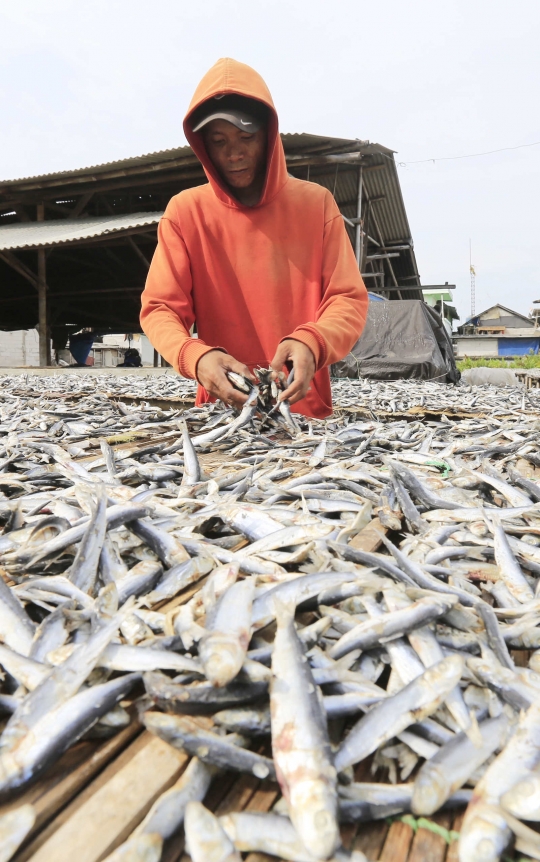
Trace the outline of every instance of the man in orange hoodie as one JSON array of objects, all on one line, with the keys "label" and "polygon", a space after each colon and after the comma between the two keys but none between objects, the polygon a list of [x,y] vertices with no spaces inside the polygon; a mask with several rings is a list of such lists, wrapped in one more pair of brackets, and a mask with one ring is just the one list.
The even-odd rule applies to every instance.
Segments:
[{"label": "man in orange hoodie", "polygon": [[[329,191],[317,184],[289,177],[272,98],[262,78],[252,68],[227,58],[218,61],[203,78],[196,91],[184,121],[185,135],[203,166],[209,183],[181,192],[170,201],[158,228],[158,242],[142,297],[141,325],[155,348],[184,376],[198,380],[197,405],[216,398],[240,405],[247,397],[232,387],[226,375],[228,369],[250,377],[253,367],[271,365],[275,372],[294,367],[294,381],[284,395],[303,415],[322,418],[332,413],[330,381],[327,367],[347,355],[363,330],[368,306],[367,294],[338,207]],[[198,338],[190,338],[190,329],[196,320]]]}]

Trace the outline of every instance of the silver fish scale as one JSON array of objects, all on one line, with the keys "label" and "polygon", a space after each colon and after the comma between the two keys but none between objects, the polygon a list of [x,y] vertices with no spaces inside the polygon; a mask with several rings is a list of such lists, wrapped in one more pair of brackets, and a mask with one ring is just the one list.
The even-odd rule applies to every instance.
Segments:
[{"label": "silver fish scale", "polygon": [[[360,823],[410,811],[427,816],[445,806],[466,805],[473,786],[477,791],[466,819],[460,859],[474,846],[492,847],[497,860],[513,832],[526,844],[520,821],[540,809],[520,788],[540,794],[540,783],[530,776],[540,759],[534,714],[540,695],[540,391],[418,381],[332,380],[335,413],[325,420],[286,419],[277,411],[261,414],[256,403],[238,414],[218,403],[193,407],[196,384],[173,374],[66,373],[0,376],[0,569],[5,575],[0,592],[0,664],[7,673],[0,685],[0,705],[13,713],[0,737],[0,793],[35,781],[85,731],[111,735],[124,727],[130,715],[114,703],[146,690],[141,717],[150,731],[194,756],[192,769],[155,804],[151,839],[142,825],[127,841],[125,852],[140,852],[178,832],[188,807],[188,822],[207,823],[217,847],[303,859],[362,859],[335,845],[335,819]],[[224,769],[250,773],[260,780],[277,775],[284,796],[278,815],[250,814],[213,821],[192,805],[203,801],[211,781]],[[298,637],[293,669],[273,657],[272,631],[293,613]],[[371,755],[376,783],[351,782],[350,769]],[[516,793],[503,760],[510,744],[520,753]],[[315,741],[329,718],[331,753],[324,759]],[[514,650],[532,650],[531,667],[523,667]],[[322,836],[306,849],[300,838],[316,828]],[[279,766],[285,751],[290,765],[285,776]],[[267,738],[264,756],[255,750]]]}]

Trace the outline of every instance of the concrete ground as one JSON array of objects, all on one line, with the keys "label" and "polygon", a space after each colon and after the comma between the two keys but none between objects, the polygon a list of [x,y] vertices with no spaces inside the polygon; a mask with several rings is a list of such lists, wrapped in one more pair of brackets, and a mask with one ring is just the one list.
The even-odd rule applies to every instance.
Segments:
[{"label": "concrete ground", "polygon": [[68,366],[70,367],[49,366],[51,367],[0,367],[0,376],[22,376],[26,375],[49,376],[72,374],[81,374],[89,377],[106,375],[136,377],[157,377],[167,375],[179,377],[172,367],[143,367],[139,368],[109,367],[94,367],[90,366],[80,367]]}]

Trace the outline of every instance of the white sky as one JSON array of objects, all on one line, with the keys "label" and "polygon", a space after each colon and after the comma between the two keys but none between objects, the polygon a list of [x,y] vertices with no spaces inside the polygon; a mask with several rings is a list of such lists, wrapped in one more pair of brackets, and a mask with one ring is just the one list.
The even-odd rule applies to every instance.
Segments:
[{"label": "white sky", "polygon": [[[1,52],[0,57],[0,177],[12,178],[90,165],[182,145],[182,117],[199,77],[221,56],[231,56],[256,68],[265,77],[278,107],[281,130],[367,139],[395,149],[401,162],[481,152],[540,141],[540,0],[445,0],[387,0],[376,3],[363,0],[152,0],[20,0],[0,3]],[[456,283],[455,300],[462,318],[469,315],[469,237],[477,272],[477,312],[498,301],[525,314],[540,295],[539,245],[540,145],[476,158],[419,164],[398,168],[423,284]]]}]

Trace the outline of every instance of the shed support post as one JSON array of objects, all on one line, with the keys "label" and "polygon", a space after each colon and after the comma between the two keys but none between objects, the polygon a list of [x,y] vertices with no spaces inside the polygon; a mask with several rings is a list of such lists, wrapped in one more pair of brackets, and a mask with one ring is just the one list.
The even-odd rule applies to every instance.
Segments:
[{"label": "shed support post", "polygon": [[369,238],[369,221],[371,202],[369,198],[366,204],[362,227],[363,227],[363,234],[361,244],[360,267],[361,272],[365,270]]},{"label": "shed support post", "polygon": [[362,246],[363,233],[361,221],[362,213],[362,203],[363,177],[362,168],[360,165],[358,173],[358,184],[357,207],[357,211],[356,216],[359,221],[357,222],[355,230],[355,253],[358,266],[361,270]]},{"label": "shed support post", "polygon": [[159,355],[158,351],[154,348],[153,355],[153,367],[159,367]]},{"label": "shed support post", "polygon": [[[51,364],[50,343],[47,318],[47,294],[46,271],[46,256],[45,249],[38,249],[37,255],[38,273],[37,285],[38,291],[38,324],[39,346],[39,359],[40,367],[45,367]],[[44,204],[42,203],[37,205],[37,221],[44,221]]]}]

